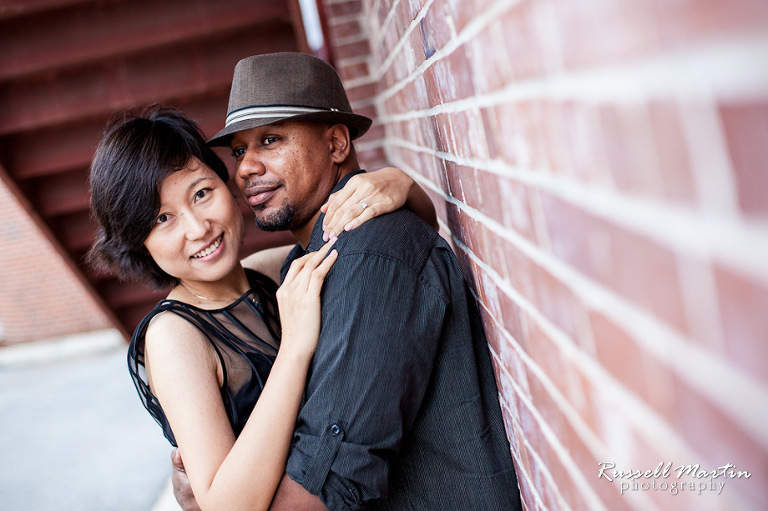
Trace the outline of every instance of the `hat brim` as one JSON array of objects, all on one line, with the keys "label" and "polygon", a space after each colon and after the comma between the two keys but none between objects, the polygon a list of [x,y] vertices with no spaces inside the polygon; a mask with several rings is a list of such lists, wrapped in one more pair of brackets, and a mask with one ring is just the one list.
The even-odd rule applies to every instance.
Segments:
[{"label": "hat brim", "polygon": [[220,146],[229,147],[232,136],[237,132],[280,122],[327,122],[331,124],[344,124],[350,129],[350,137],[353,141],[366,133],[373,121],[369,118],[358,114],[341,112],[323,111],[297,115],[288,117],[269,117],[243,120],[232,124],[221,130],[208,140],[207,144],[213,147]]}]

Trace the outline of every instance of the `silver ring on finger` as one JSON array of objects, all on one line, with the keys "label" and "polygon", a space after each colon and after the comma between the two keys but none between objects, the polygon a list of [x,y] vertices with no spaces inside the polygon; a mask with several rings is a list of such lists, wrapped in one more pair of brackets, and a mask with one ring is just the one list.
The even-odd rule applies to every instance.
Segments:
[{"label": "silver ring on finger", "polygon": [[358,203],[363,209],[364,211],[368,206],[368,204],[367,203],[363,201],[359,201]]}]

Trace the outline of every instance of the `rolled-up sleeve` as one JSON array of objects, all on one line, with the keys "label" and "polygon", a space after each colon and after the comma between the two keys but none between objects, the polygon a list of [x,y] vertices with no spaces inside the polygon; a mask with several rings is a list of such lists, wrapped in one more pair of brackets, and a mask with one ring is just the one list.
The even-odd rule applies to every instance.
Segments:
[{"label": "rolled-up sleeve", "polygon": [[329,510],[357,509],[374,499],[386,497],[391,461],[400,449],[404,435],[412,426],[428,386],[447,306],[446,294],[423,283],[421,274],[425,269],[417,269],[385,256],[342,252],[326,279],[323,298],[321,335],[311,368],[305,402],[298,417],[294,440],[286,469],[289,476],[314,494],[319,495]]}]

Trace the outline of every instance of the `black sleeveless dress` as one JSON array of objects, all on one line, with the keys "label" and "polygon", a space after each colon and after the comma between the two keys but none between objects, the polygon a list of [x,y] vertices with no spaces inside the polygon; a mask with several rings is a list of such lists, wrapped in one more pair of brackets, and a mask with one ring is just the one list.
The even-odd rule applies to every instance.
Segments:
[{"label": "black sleeveless dress", "polygon": [[280,338],[280,327],[275,294],[278,287],[272,280],[257,272],[245,269],[251,289],[237,300],[223,308],[212,310],[202,309],[174,300],[161,300],[134,331],[128,352],[129,371],[144,406],[160,425],[166,438],[176,447],[176,441],[163,411],[157,399],[151,392],[146,375],[144,346],[146,331],[151,319],[161,313],[176,314],[193,324],[210,343],[217,355],[223,369],[223,382],[221,394],[231,425],[236,436],[240,434],[263,388],[276,356]]}]

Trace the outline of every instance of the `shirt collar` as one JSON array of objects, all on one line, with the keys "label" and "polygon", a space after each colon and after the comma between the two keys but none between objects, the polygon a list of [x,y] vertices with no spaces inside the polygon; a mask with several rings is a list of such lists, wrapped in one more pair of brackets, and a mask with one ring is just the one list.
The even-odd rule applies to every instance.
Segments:
[{"label": "shirt collar", "polygon": [[[284,279],[291,262],[309,252],[315,251],[321,248],[324,243],[323,238],[323,232],[322,225],[325,214],[321,214],[313,227],[309,243],[306,250],[303,249],[300,243],[297,243],[288,255],[281,269],[281,281]],[[341,190],[352,176],[367,172],[364,170],[357,170],[346,175],[340,179],[333,189],[331,193]]]},{"label": "shirt collar", "polygon": [[[321,248],[324,243],[323,238],[323,231],[322,227],[325,214],[321,214],[318,218],[313,228],[307,250],[303,253],[315,251]],[[341,190],[353,176],[367,172],[361,169],[350,173],[342,177],[333,189],[331,193]]]}]

